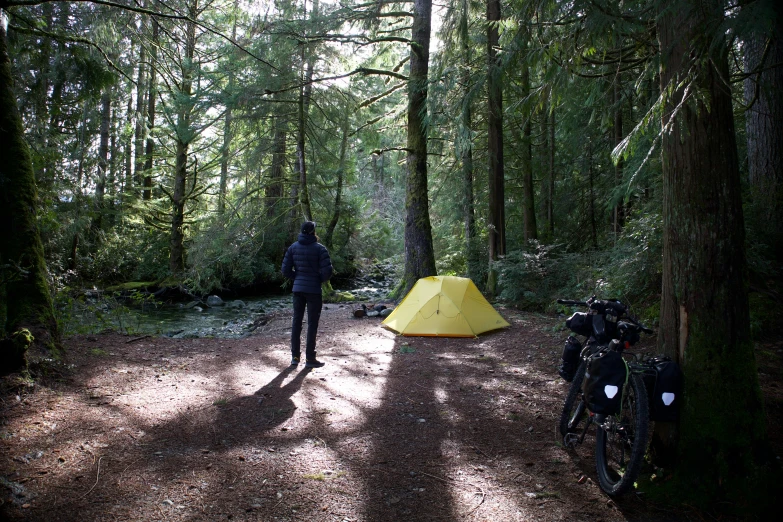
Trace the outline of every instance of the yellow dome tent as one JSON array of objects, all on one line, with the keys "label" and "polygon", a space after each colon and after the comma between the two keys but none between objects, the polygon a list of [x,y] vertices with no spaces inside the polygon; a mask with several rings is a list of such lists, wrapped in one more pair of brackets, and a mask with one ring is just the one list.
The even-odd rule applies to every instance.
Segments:
[{"label": "yellow dome tent", "polygon": [[475,337],[480,333],[504,327],[509,325],[483,296],[472,281],[466,278],[447,276],[433,276],[419,279],[403,300],[383,322],[384,326],[401,334],[407,336]]}]

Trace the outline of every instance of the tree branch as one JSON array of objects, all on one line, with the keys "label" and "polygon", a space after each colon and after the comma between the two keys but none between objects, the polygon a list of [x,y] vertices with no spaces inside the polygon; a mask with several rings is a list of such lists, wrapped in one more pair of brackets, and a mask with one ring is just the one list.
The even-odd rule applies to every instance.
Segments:
[{"label": "tree branch", "polygon": [[[103,49],[97,43],[85,38],[65,36],[37,29],[29,28],[24,28],[13,25],[9,25],[10,28],[17,32],[24,34],[34,35],[47,37],[60,42],[66,42],[83,43],[93,47],[101,53],[105,61],[111,68],[131,82],[133,85],[137,85],[135,81],[123,71],[117,67]],[[13,14],[12,16],[21,20],[30,26],[30,22],[26,18]]]},{"label": "tree branch", "polygon": [[[256,55],[241,45],[232,38],[211,27],[208,25],[193,19],[186,15],[172,14],[163,13],[144,8],[119,3],[107,0],[69,0],[72,2],[86,2],[129,11],[154,17],[189,22],[227,41],[253,58],[274,70],[279,72],[279,69],[270,63]],[[63,0],[0,0],[0,9],[6,10],[10,7],[25,6],[33,6],[46,3],[59,2]]]},{"label": "tree branch", "polygon": [[395,151],[401,151],[411,153],[413,152],[413,150],[409,148],[405,147],[387,147],[385,148],[379,149],[375,149],[371,151],[371,154],[374,154],[381,155],[386,152]]},{"label": "tree branch", "polygon": [[410,79],[404,75],[390,71],[365,68],[361,67],[353,71],[340,75],[313,79],[309,82],[299,83],[293,86],[275,90],[265,89],[263,94],[270,95],[285,92],[301,88],[304,85],[317,83],[349,77],[357,74],[368,75],[381,75],[394,77],[407,82]]}]

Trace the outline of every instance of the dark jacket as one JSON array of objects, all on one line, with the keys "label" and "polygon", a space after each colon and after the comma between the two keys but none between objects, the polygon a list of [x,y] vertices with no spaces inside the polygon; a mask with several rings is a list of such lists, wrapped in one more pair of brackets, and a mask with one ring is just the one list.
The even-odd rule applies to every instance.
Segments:
[{"label": "dark jacket", "polygon": [[307,234],[300,234],[299,239],[288,248],[285,254],[282,265],[282,273],[286,278],[294,280],[292,292],[321,293],[321,283],[328,281],[331,277],[333,269],[328,251],[324,246],[317,242],[315,235]]}]

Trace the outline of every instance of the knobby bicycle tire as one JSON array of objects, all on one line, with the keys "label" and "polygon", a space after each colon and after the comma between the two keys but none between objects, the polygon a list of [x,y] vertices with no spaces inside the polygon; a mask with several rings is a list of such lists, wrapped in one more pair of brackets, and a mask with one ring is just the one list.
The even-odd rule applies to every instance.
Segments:
[{"label": "knobby bicycle tire", "polygon": [[582,361],[580,364],[571,383],[568,394],[565,400],[559,423],[559,430],[561,439],[565,444],[565,438],[568,433],[576,433],[582,422],[586,419],[587,415],[586,407],[582,398],[582,384],[586,370],[586,362]]},{"label": "knobby bicycle tire", "polygon": [[629,491],[633,486],[640,472],[647,444],[649,421],[648,401],[643,381],[639,375],[631,374],[627,385],[624,390],[620,414],[607,416],[604,422],[597,423],[596,444],[596,468],[601,489],[611,496],[619,496]]}]

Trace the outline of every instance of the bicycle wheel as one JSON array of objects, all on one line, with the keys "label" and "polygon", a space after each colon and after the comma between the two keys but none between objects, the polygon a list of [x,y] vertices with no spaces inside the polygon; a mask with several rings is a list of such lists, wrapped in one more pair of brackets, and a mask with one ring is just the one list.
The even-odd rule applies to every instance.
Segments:
[{"label": "bicycle wheel", "polygon": [[628,383],[623,391],[623,396],[620,414],[607,416],[603,422],[597,422],[596,445],[596,464],[599,483],[602,490],[611,496],[620,496],[631,489],[639,474],[646,449],[649,419],[647,394],[641,377],[636,374],[631,374]]},{"label": "bicycle wheel", "polygon": [[586,408],[583,400],[582,385],[586,369],[586,362],[582,361],[578,368],[571,383],[568,394],[565,400],[559,423],[559,431],[565,445],[570,445],[565,439],[568,434],[576,433],[580,425],[586,418]]}]

